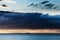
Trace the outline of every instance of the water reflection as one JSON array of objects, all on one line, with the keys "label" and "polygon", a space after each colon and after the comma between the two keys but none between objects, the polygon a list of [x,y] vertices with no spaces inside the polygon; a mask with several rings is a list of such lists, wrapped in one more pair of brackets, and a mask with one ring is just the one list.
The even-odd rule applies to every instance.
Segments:
[{"label": "water reflection", "polygon": [[37,35],[25,34],[19,34],[15,35],[16,34],[12,35],[0,35],[0,40],[59,40],[60,39],[60,35],[38,35],[37,33]]}]

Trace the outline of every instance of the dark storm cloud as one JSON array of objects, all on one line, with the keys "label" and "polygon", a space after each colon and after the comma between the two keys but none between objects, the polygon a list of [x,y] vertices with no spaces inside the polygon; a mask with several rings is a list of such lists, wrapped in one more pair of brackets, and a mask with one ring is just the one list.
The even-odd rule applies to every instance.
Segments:
[{"label": "dark storm cloud", "polygon": [[8,6],[4,4],[0,4],[4,7],[8,7]]},{"label": "dark storm cloud", "polygon": [[33,6],[35,4],[33,3],[32,3],[28,6]]},{"label": "dark storm cloud", "polygon": [[44,6],[50,9],[54,8],[55,7],[52,7],[56,5],[50,3],[48,4],[47,4]]},{"label": "dark storm cloud", "polygon": [[34,29],[47,28],[60,28],[60,17],[58,16],[50,16],[46,14],[46,15],[41,14],[43,13],[25,13],[27,14],[23,13],[14,13],[16,14],[12,13],[8,14],[10,13],[3,13],[5,14],[0,14],[0,28],[11,28],[12,30],[12,28],[25,29]]},{"label": "dark storm cloud", "polygon": [[[32,3],[28,6],[30,7],[31,6],[37,8],[35,7],[39,8],[43,9],[41,8],[46,9],[50,9],[59,10],[57,5],[52,3],[49,2],[51,1],[44,1],[40,3],[38,3],[34,4],[36,3]],[[44,6],[44,7],[43,8],[43,6]]]},{"label": "dark storm cloud", "polygon": [[[52,9],[57,9],[58,7],[57,6]],[[59,9],[58,8],[58,10],[59,10]]]},{"label": "dark storm cloud", "polygon": [[48,1],[45,1],[41,2],[41,4],[45,4],[50,2]]},{"label": "dark storm cloud", "polygon": [[[9,7],[5,4],[0,4],[0,5],[4,7]],[[0,1],[4,1],[2,0],[0,0]]]}]

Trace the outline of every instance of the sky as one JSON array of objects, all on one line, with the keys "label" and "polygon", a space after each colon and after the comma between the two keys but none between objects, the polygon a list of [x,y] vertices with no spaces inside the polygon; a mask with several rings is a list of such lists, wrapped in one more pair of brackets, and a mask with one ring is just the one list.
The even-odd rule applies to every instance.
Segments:
[{"label": "sky", "polygon": [[[31,29],[0,29],[0,33],[4,33],[2,34],[7,33],[7,34],[10,33],[60,33],[60,30],[58,29],[39,29],[35,30]],[[8,31],[7,32],[7,30],[8,30]]]},{"label": "sky", "polygon": [[[16,33],[17,32],[17,33],[23,32],[24,31],[24,34],[26,32],[26,33],[29,33],[30,32],[31,33],[32,32],[32,33],[39,33],[39,32],[42,32],[43,33],[43,32],[48,32],[49,33],[49,32],[53,32],[56,33],[56,32],[59,32],[60,33],[59,30],[51,30],[51,29],[50,30],[46,30],[47,29],[39,30],[40,26],[44,26],[44,27],[47,26],[47,25],[52,28],[56,27],[55,28],[59,28],[60,27],[60,17],[56,18],[55,17],[50,17],[49,15],[46,19],[42,19],[42,20],[40,19],[41,17],[39,15],[37,17],[33,16],[33,18],[31,17],[32,15],[29,16],[29,15],[23,15],[23,14],[15,14],[13,15],[13,14],[2,14],[0,15],[0,27],[1,29],[7,28],[8,29],[8,28],[12,28],[13,29],[13,28],[17,28],[18,29],[18,28],[21,28],[22,30],[20,30],[18,31],[18,30],[16,31],[16,30],[13,30],[11,31],[11,30],[10,31],[0,30],[0,33],[5,33],[6,32],[7,33],[7,32],[10,33],[10,32]],[[60,0],[2,0],[2,1],[0,1],[0,4],[4,4],[7,5],[7,7],[4,7],[0,5],[0,10],[14,11],[13,10],[18,12],[40,12],[40,13],[44,13],[44,14],[48,13],[48,14],[50,14],[50,15],[60,15]],[[54,7],[56,7],[57,6],[57,8],[56,9],[48,9],[46,7],[44,7],[44,4],[41,4],[37,6],[34,6],[36,4],[42,3],[43,1],[49,1],[49,3],[46,4],[49,4],[49,3],[54,4]],[[25,31],[22,28],[24,28],[24,29],[27,28],[27,29],[35,29],[35,31],[34,30],[25,30]],[[32,2],[34,5],[31,6]],[[45,18],[46,16],[44,16],[42,18]],[[42,7],[39,7],[39,6],[42,6]],[[44,7],[44,9],[42,9]],[[50,23],[50,25],[48,25]],[[50,26],[51,24],[52,26]],[[54,27],[52,27],[54,25]],[[47,18],[50,18],[50,19]],[[17,15],[19,15],[17,16]],[[50,19],[52,19],[50,20]],[[55,20],[55,19],[57,19]],[[47,21],[47,20],[49,20]],[[46,22],[48,22],[46,23]],[[53,18],[54,18],[54,19]],[[53,25],[52,25],[53,24]],[[38,30],[37,30],[38,29]]]},{"label": "sky", "polygon": [[[2,0],[1,2],[0,0],[0,4],[6,4],[8,7],[3,7],[0,5],[0,10],[3,10],[12,11],[15,10],[13,11],[24,12],[40,12],[41,14],[41,12],[45,14],[48,13],[51,15],[60,15],[60,0]],[[45,8],[43,9],[40,7],[28,6],[33,3],[36,4],[38,4],[44,1],[49,1],[49,3],[53,4],[59,8],[55,9],[47,9]],[[45,5],[40,4],[40,6],[44,7],[43,6]]]}]

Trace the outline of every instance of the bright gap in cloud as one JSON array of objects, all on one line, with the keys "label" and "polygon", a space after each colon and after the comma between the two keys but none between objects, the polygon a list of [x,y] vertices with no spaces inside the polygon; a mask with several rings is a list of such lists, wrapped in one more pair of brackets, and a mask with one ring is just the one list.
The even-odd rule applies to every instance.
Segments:
[{"label": "bright gap in cloud", "polygon": [[15,1],[9,0],[1,0],[4,2],[13,3],[17,3]]}]

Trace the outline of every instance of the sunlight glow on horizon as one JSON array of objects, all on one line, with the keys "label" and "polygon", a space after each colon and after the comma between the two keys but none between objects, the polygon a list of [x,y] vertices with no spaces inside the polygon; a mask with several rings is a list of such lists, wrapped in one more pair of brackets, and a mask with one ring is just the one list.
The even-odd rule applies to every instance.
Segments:
[{"label": "sunlight glow on horizon", "polygon": [[31,30],[33,29],[29,30],[31,29],[0,29],[0,33],[9,33],[7,34],[12,33],[60,33],[59,29],[37,29]]}]

